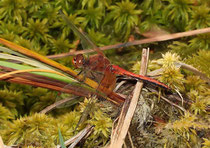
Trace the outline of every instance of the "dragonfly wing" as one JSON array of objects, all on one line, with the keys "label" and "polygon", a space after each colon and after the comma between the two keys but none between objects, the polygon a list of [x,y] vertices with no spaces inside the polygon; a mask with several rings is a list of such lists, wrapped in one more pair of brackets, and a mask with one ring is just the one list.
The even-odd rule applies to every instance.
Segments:
[{"label": "dragonfly wing", "polygon": [[69,19],[61,10],[59,12],[62,17],[68,25],[69,25],[76,35],[80,37],[83,44],[87,46],[88,44],[88,47],[93,48],[97,53],[98,51],[98,54],[104,55],[102,51],[95,45],[89,37],[85,35],[85,33],[79,30]]},{"label": "dragonfly wing", "polygon": [[81,101],[82,99],[82,97],[88,97],[91,92],[90,90],[85,87],[82,87],[81,84],[77,83],[72,83],[70,84],[69,84],[62,88],[61,90],[58,94],[56,98],[56,104],[57,104],[56,108],[64,108],[69,107]]},{"label": "dragonfly wing", "polygon": [[94,111],[94,104],[96,103],[96,99],[95,96],[93,96],[89,99],[86,100],[88,101],[83,111],[78,123],[77,124],[75,130],[77,129],[79,125],[87,120],[89,115]]}]

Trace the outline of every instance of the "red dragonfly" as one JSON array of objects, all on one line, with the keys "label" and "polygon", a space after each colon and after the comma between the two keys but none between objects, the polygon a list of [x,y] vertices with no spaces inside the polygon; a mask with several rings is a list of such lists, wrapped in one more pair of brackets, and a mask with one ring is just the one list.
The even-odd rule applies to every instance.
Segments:
[{"label": "red dragonfly", "polygon": [[101,50],[81,31],[79,31],[75,25],[62,13],[61,14],[63,18],[68,24],[71,28],[81,39],[83,41],[87,44],[89,44],[98,54],[88,57],[90,58],[86,58],[82,55],[84,54],[79,54],[75,56],[74,56],[72,61],[75,68],[81,68],[86,70],[93,71],[102,72],[104,75],[100,83],[99,84],[99,88],[97,88],[108,95],[114,88],[116,80],[116,75],[120,75],[129,77],[134,78],[138,80],[156,85],[165,89],[170,89],[167,85],[156,80],[145,76],[135,74],[124,69],[116,65],[112,65],[110,61],[105,56]]},{"label": "red dragonfly", "polygon": [[[109,97],[115,87],[116,81],[116,75],[120,75],[127,76],[146,82],[151,82],[149,83],[155,84],[166,89],[170,88],[166,85],[154,79],[135,74],[125,70],[116,65],[112,65],[110,61],[105,56],[101,50],[81,31],[79,31],[75,25],[61,12],[60,13],[63,18],[68,24],[75,33],[76,34],[81,38],[81,41],[85,42],[85,43],[90,45],[98,54],[88,57],[90,58],[86,58],[81,54],[79,54],[73,57],[72,61],[75,68],[80,68],[84,70],[84,72],[88,71],[89,72],[93,71],[100,72],[104,75],[103,76],[100,80],[99,85],[97,89],[98,90],[104,93]],[[82,120],[86,120],[84,119],[87,118],[89,110],[87,105],[84,111],[75,129],[77,128],[79,124],[83,122]]]}]

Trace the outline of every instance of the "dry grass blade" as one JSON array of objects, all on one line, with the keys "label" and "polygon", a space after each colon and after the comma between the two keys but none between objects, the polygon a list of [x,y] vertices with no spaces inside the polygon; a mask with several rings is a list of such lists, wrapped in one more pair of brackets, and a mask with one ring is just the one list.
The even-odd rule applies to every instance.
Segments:
[{"label": "dry grass blade", "polygon": [[115,87],[114,92],[116,92],[125,82],[126,84],[126,81],[122,81]]},{"label": "dry grass blade", "polygon": [[[170,104],[178,108],[184,112],[186,113],[187,111],[182,107],[172,102],[166,98],[162,96],[160,96],[161,98],[162,99],[169,103]],[[158,95],[158,94],[157,93],[157,95]]]},{"label": "dry grass blade", "polygon": [[197,69],[192,66],[181,62],[174,63],[176,64],[174,65],[179,66],[184,69],[188,70],[201,77],[201,79],[202,79],[208,82],[209,85],[210,83],[210,78],[203,73],[201,72]]},{"label": "dry grass blade", "polygon": [[129,140],[131,144],[131,148],[135,148],[134,144],[133,143],[132,138],[130,132],[128,132],[128,134]]},{"label": "dry grass blade", "polygon": [[[166,98],[161,95],[160,98],[173,106],[174,106],[183,111],[183,112],[187,112],[185,109],[177,104],[173,103],[173,102]],[[176,100],[181,102],[182,100],[184,103],[191,104],[191,103],[185,101],[180,99],[180,98],[173,94],[171,96],[167,96],[171,98],[173,97],[173,99],[177,99]],[[159,96],[159,94],[156,90],[150,89],[148,89],[156,95]]]},{"label": "dry grass blade", "polygon": [[[80,140],[86,136],[89,132],[91,132],[94,127],[89,125],[88,126],[78,133],[78,134],[66,141],[65,140],[65,144],[66,146],[72,144],[76,142],[80,139]],[[60,148],[60,145],[57,145],[57,148]]]},{"label": "dry grass blade", "polygon": [[9,53],[9,54],[18,56],[19,57],[26,58],[28,57],[24,55],[15,51],[11,50],[8,48],[4,47],[0,47],[0,51],[2,51],[4,53]]},{"label": "dry grass blade", "polygon": [[59,106],[65,103],[74,99],[76,99],[76,97],[73,97],[69,98],[63,99],[52,104],[48,106],[41,111],[39,112],[45,114],[48,112],[52,110],[58,106]]},{"label": "dry grass blade", "polygon": [[[139,99],[140,92],[143,86],[143,83],[141,82],[137,82],[136,87],[135,87],[133,96],[131,100],[132,101],[130,101],[127,99],[125,103],[121,112],[120,119],[119,117],[118,123],[115,130],[114,134],[112,136],[111,143],[109,146],[109,148],[120,148],[123,146],[124,140],[128,132],[129,127],[133,116],[138,102],[138,97]],[[145,75],[146,73],[147,66],[148,62],[149,54],[149,49],[143,49],[142,54],[142,61],[141,66],[142,64],[140,71],[140,75]],[[126,104],[126,102],[130,102],[131,103]]]},{"label": "dry grass blade", "polygon": [[[79,92],[75,91],[73,87],[68,89],[63,89],[64,86],[68,84],[63,82],[62,82],[45,77],[33,74],[25,73],[24,74],[12,75],[13,76],[6,77],[5,81],[12,82],[16,83],[29,85],[37,87],[41,87],[58,91],[63,91],[61,92],[69,93],[80,96],[84,96],[87,97],[89,93],[89,91],[81,88],[80,90],[82,90]],[[5,74],[5,72],[0,72],[0,77],[3,74]]]},{"label": "dry grass blade", "polygon": [[2,139],[0,135],[0,148],[4,148],[4,144]]},{"label": "dry grass blade", "polygon": [[87,129],[85,129],[77,139],[67,148],[74,148],[82,139],[86,137],[86,135],[91,135],[89,134],[93,131],[91,130],[95,127],[92,126],[91,128]]},{"label": "dry grass blade", "polygon": [[10,60],[14,60],[20,62],[25,63],[29,65],[34,66],[39,68],[44,69],[52,70],[53,69],[49,67],[40,62],[26,58],[21,57],[17,56],[10,55],[8,54],[0,53],[0,58],[3,59]]}]

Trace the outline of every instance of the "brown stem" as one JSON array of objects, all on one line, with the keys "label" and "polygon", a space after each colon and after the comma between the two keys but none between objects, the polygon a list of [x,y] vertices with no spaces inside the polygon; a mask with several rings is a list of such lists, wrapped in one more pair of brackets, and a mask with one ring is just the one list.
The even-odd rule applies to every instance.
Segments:
[{"label": "brown stem", "polygon": [[[183,37],[186,37],[195,35],[202,34],[210,32],[210,27],[206,28],[200,29],[189,31],[178,33],[163,35],[150,38],[138,40],[136,40],[129,42],[123,43],[119,43],[112,45],[110,45],[98,48],[101,50],[106,50],[119,48],[124,47],[135,45],[145,44],[148,43],[164,41],[175,39]],[[51,59],[56,59],[65,57],[80,54],[82,54],[94,52],[96,51],[92,49],[84,49],[86,50],[82,50],[74,52],[65,53],[54,55],[52,55],[46,56]]]}]

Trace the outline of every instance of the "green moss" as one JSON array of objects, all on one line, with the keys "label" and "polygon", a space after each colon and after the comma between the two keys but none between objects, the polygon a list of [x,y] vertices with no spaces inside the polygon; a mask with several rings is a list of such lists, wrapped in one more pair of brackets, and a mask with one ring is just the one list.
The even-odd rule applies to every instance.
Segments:
[{"label": "green moss", "polygon": [[8,108],[2,106],[2,104],[0,104],[0,130],[4,129],[6,126],[8,122],[8,120],[13,119],[14,119],[14,115],[8,110],[10,109],[6,109]]},{"label": "green moss", "polygon": [[[77,46],[75,41],[81,40],[74,35],[71,29],[59,15],[58,11],[61,9],[77,27],[88,33],[98,46],[110,45],[119,42],[126,42],[131,34],[136,40],[142,38],[142,32],[160,29],[171,33],[196,29],[210,27],[209,12],[209,2],[202,0],[197,1],[181,0],[125,0],[121,1],[117,0],[85,0],[81,1],[71,0],[56,0],[52,1],[46,0],[0,0],[0,37],[4,38],[41,54],[46,55],[69,52],[70,49],[77,47],[82,48],[80,44]],[[150,60],[148,67],[148,72],[155,70],[162,69],[163,71],[159,73],[157,79],[167,84],[172,88],[179,89],[183,93],[184,99],[188,99],[193,104],[184,106],[181,106],[191,113],[189,116],[180,114],[180,111],[160,100],[155,96],[147,92],[144,94],[148,101],[147,104],[151,105],[151,115],[158,115],[164,122],[158,126],[151,124],[135,136],[138,144],[136,147],[178,147],[183,144],[186,147],[194,146],[207,148],[209,144],[206,129],[201,126],[209,123],[207,108],[210,103],[209,99],[210,95],[209,86],[198,77],[193,75],[174,66],[174,62],[182,60],[192,65],[210,77],[209,64],[210,54],[209,50],[210,44],[210,34],[202,34],[200,35],[182,38],[175,41],[167,41],[159,43],[135,46],[120,49],[113,51],[106,52],[106,56],[112,56],[116,59],[113,63],[123,64],[128,68],[130,63],[136,63],[132,69],[138,74],[140,65],[138,61],[142,47],[150,47],[151,51],[150,55],[155,60]],[[104,114],[112,109],[102,108],[100,103],[95,100],[90,103],[87,99],[79,105],[73,105],[67,108],[55,109],[48,115],[35,114],[56,101],[57,93],[41,88],[30,87],[23,85],[4,83],[1,82],[0,99],[0,129],[6,145],[16,144],[25,147],[52,147],[59,144],[58,129],[60,129],[65,141],[83,129],[88,123],[95,126],[94,131],[85,144],[85,147],[93,147],[104,146],[109,139],[112,125],[112,121],[109,114]],[[86,113],[85,119],[73,133],[82,114],[85,109],[90,107],[90,111]],[[67,57],[58,61],[63,64],[71,66],[72,57]],[[203,133],[203,136],[198,135],[199,132]],[[158,59],[161,55],[163,53],[163,58]],[[118,53],[121,58],[116,58]]]},{"label": "green moss", "polygon": [[131,29],[136,25],[138,25],[139,21],[138,15],[142,12],[141,10],[137,10],[136,7],[137,6],[136,4],[131,2],[128,0],[126,1],[124,1],[116,3],[116,5],[111,5],[109,8],[111,12],[107,15],[105,22],[110,22],[108,21],[114,20],[114,29],[116,33],[120,35],[121,38],[127,39],[129,34],[131,33]]},{"label": "green moss", "polygon": [[56,128],[53,123],[53,119],[43,114],[35,114],[28,117],[23,117],[8,124],[6,129],[4,130],[3,135],[3,139],[5,143],[5,144],[10,145],[31,145],[40,146],[51,147],[55,146],[54,141],[54,136],[56,135],[52,135],[52,132],[54,128]]},{"label": "green moss", "polygon": [[197,68],[201,71],[205,73],[206,75],[210,76],[210,68],[209,70],[210,64],[210,51],[202,50],[200,50],[197,54],[193,54],[193,56],[187,59],[187,61],[190,65],[191,64]]},{"label": "green moss", "polygon": [[6,88],[4,90],[0,90],[0,96],[2,105],[8,108],[8,110],[9,108],[11,112],[16,115],[19,115],[19,113],[23,113],[24,100],[22,92],[20,91],[16,92],[18,91],[11,91]]}]

